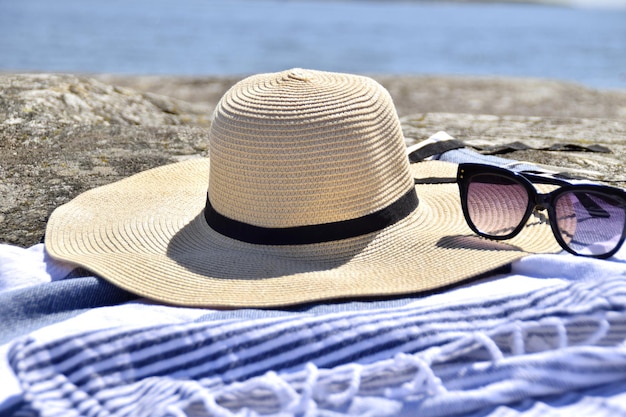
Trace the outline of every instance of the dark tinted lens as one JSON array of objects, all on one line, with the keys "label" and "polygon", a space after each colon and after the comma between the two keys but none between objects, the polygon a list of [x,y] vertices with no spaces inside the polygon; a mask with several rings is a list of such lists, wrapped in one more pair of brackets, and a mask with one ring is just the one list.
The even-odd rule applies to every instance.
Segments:
[{"label": "dark tinted lens", "polygon": [[470,220],[480,232],[494,237],[510,235],[522,221],[528,208],[529,196],[524,186],[510,178],[493,174],[479,174],[471,177],[468,187],[467,206]]},{"label": "dark tinted lens", "polygon": [[625,203],[622,199],[599,192],[591,191],[573,191],[562,194],[555,202],[555,210],[559,232],[565,243],[578,254],[589,255],[604,255],[615,249],[621,239],[626,219],[626,210]]}]

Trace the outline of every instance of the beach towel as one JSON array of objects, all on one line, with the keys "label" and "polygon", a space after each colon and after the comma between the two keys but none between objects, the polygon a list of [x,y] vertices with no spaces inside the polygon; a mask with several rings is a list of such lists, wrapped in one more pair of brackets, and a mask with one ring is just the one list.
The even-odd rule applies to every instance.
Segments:
[{"label": "beach towel", "polygon": [[[0,269],[0,311],[2,315],[0,357],[0,414],[23,416],[125,416],[340,415],[506,416],[626,415],[626,249],[606,261],[561,254],[529,256],[504,269],[458,287],[396,298],[351,300],[306,304],[288,308],[219,310],[170,307],[139,298],[87,273],[59,263],[46,256],[43,244],[24,249],[0,244],[0,265],[12,265]],[[461,150],[446,152],[443,157],[466,160],[475,153]]]}]

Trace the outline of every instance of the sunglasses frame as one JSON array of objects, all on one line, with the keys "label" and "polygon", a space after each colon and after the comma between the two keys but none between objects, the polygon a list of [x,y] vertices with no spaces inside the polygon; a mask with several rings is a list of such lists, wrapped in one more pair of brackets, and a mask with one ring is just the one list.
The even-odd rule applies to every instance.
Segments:
[{"label": "sunglasses frame", "polygon": [[[563,179],[524,172],[517,172],[491,165],[472,163],[461,163],[458,167],[457,176],[462,208],[465,219],[471,230],[480,236],[494,240],[506,240],[514,237],[525,227],[530,217],[535,210],[546,210],[549,223],[556,240],[564,250],[575,255],[605,259],[613,255],[620,249],[626,238],[626,222],[625,220],[620,240],[611,251],[601,254],[582,254],[569,247],[562,237],[557,222],[555,202],[561,195],[571,192],[591,192],[604,194],[613,198],[620,199],[623,203],[623,207],[626,217],[626,191],[615,187],[596,184],[573,184]],[[474,224],[469,214],[468,201],[468,189],[472,178],[480,174],[486,174],[498,176],[514,181],[525,188],[529,196],[526,210],[518,226],[511,232],[505,235],[493,235],[480,231]],[[539,193],[533,184],[541,184],[554,185],[560,187],[548,193]]]}]

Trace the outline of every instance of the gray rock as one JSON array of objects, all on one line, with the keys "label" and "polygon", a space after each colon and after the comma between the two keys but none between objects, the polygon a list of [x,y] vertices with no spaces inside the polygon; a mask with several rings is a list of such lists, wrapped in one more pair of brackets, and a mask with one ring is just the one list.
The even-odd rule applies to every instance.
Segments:
[{"label": "gray rock", "polygon": [[[39,242],[44,233],[46,221],[52,210],[86,190],[112,182],[149,168],[190,158],[207,156],[210,113],[220,97],[238,79],[230,78],[137,77],[101,76],[89,78],[71,75],[37,74],[0,74],[0,242],[26,246]],[[600,92],[569,84],[534,80],[496,80],[435,77],[377,77],[391,91],[409,143],[424,139],[441,129],[478,147],[523,140],[534,147],[544,147],[558,142],[583,145],[600,144],[608,147],[612,153],[562,152],[528,150],[515,152],[507,156],[583,171],[587,176],[624,186],[626,134],[626,92]]]},{"label": "gray rock", "polygon": [[[424,113],[405,117],[401,119],[405,136],[408,144],[413,144],[432,134],[434,130],[442,130],[471,146],[482,149],[520,142],[532,149],[507,152],[503,157],[534,162],[559,171],[568,171],[576,175],[622,187],[626,186],[626,120],[590,118],[507,116],[439,113]],[[605,147],[609,152],[599,152],[585,151],[594,145]],[[556,148],[549,151],[545,148]],[[567,150],[572,148],[581,150]]]},{"label": "gray rock", "polygon": [[511,115],[566,118],[597,118],[626,120],[626,91],[603,91],[591,89],[576,84],[551,80],[516,78],[407,77],[395,77],[383,76],[377,78],[390,92],[399,109],[400,116],[418,113],[453,113],[499,115]]},{"label": "gray rock", "polygon": [[[400,116],[405,116],[420,113],[453,113],[503,115],[515,115],[549,117],[574,117],[587,118],[626,119],[626,91],[599,91],[571,83],[549,80],[518,78],[495,78],[373,75],[373,77],[389,90]],[[228,88],[240,79],[232,77],[170,77],[165,82],[162,76],[140,76],[98,75],[97,78],[103,82],[172,97],[191,103],[197,103],[207,106],[211,109]]]},{"label": "gray rock", "polygon": [[0,75],[0,242],[22,245],[31,245],[39,241],[43,235],[47,218],[52,210],[85,190],[115,181],[145,169],[191,157],[203,155],[207,149],[209,114],[205,107],[158,95],[105,84],[95,80],[68,75],[39,74],[35,75]]},{"label": "gray rock", "polygon": [[199,104],[193,104],[147,92],[141,93],[128,88],[110,85],[91,79],[68,75],[41,74],[35,75],[0,75],[0,126],[20,125],[20,129],[33,134],[45,130],[51,126],[67,126],[81,124],[97,125],[150,126],[191,124],[208,125],[207,108]]}]

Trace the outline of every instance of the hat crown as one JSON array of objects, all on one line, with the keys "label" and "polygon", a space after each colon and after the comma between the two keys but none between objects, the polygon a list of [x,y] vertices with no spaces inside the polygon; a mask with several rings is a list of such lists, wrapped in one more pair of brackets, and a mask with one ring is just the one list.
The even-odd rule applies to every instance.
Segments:
[{"label": "hat crown", "polygon": [[210,167],[209,198],[215,210],[228,218],[256,226],[280,228],[328,223],[358,218],[377,211],[393,203],[413,187],[401,126],[390,96],[384,88],[370,78],[353,75],[298,69],[252,76],[234,85],[224,96],[216,108],[210,132]]}]

